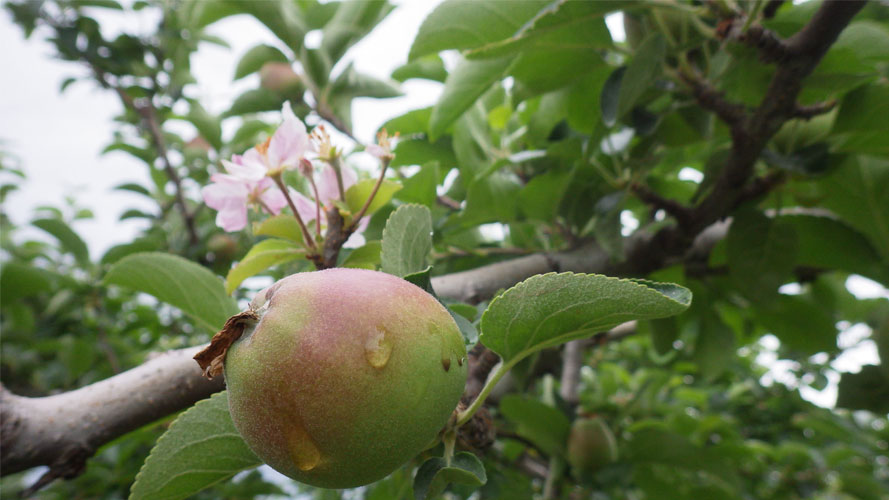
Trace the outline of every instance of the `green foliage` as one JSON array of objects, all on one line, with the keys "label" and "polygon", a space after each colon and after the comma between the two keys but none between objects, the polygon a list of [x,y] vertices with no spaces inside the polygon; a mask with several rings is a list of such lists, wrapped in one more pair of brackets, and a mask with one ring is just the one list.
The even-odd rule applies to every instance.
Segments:
[{"label": "green foliage", "polygon": [[167,499],[184,499],[216,483],[230,478],[240,471],[258,466],[262,463],[247,446],[235,428],[229,414],[227,392],[222,392],[214,395],[207,400],[200,402],[179,416],[171,425],[152,450],[139,473],[129,496],[130,500]]},{"label": "green foliage", "polygon": [[266,239],[254,245],[235,267],[230,270],[225,279],[225,292],[230,294],[246,279],[274,266],[283,264],[301,258],[305,253],[303,249],[290,241],[279,239]]},{"label": "green foliage", "polygon": [[480,341],[500,355],[506,364],[527,356],[535,351],[577,339],[588,337],[624,322],[639,319],[652,319],[675,315],[686,309],[691,304],[691,292],[677,285],[617,279],[603,276],[566,273],[558,274],[550,273],[529,278],[494,299],[482,317]]},{"label": "green foliage", "polygon": [[237,306],[226,293],[220,280],[206,269],[181,257],[160,253],[141,253],[128,256],[115,263],[108,271],[104,279],[105,283],[124,287],[152,295],[159,300],[174,306],[190,316],[204,328],[212,332],[219,331],[229,317],[237,312]]},{"label": "green foliage", "polygon": [[402,205],[389,216],[384,229],[380,257],[382,271],[401,277],[426,269],[426,259],[432,247],[432,223],[429,209],[423,206],[413,205]]},{"label": "green foliage", "polygon": [[421,465],[417,472],[414,483],[414,498],[418,500],[436,498],[442,493],[449,483],[453,483],[475,487],[483,485],[487,480],[486,473],[483,465],[476,456],[468,452],[462,452],[455,455],[449,462],[442,458],[435,457],[429,459]]}]

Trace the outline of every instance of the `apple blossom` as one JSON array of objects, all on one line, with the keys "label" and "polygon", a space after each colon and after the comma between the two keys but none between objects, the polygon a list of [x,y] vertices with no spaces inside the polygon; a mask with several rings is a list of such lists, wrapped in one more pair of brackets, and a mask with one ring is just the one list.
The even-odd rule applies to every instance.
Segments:
[{"label": "apple blossom", "polygon": [[302,121],[297,118],[293,112],[288,100],[283,106],[282,111],[284,119],[271,138],[249,150],[243,155],[240,164],[233,161],[222,160],[223,165],[230,174],[246,180],[257,181],[265,177],[273,177],[281,174],[284,170],[297,168],[302,158],[311,150],[311,146],[306,128]]},{"label": "apple blossom", "polygon": [[271,179],[265,178],[255,181],[245,180],[230,174],[215,174],[210,178],[214,182],[201,189],[203,198],[207,205],[217,210],[216,224],[228,232],[239,231],[247,225],[247,209],[249,204],[259,204],[266,212],[276,215],[287,203],[285,198],[281,192],[274,188],[274,184]]}]

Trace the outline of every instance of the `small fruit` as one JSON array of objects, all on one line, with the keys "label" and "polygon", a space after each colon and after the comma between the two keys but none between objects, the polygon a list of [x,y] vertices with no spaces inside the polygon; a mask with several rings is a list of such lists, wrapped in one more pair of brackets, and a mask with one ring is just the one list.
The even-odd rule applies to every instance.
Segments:
[{"label": "small fruit", "polygon": [[298,74],[294,72],[290,64],[281,62],[267,62],[261,68],[259,72],[260,76],[260,83],[261,87],[283,94],[304,90],[302,81]]},{"label": "small fruit", "polygon": [[225,359],[225,374],[233,422],[252,450],[264,461],[282,473],[303,483],[326,488],[356,487],[381,479],[431,445],[455,408],[466,384],[466,351],[461,334],[449,313],[436,299],[418,287],[392,275],[361,269],[331,269],[288,276],[259,294],[253,305],[261,319],[230,347]]},{"label": "small fruit", "polygon": [[574,476],[580,479],[588,479],[600,468],[617,460],[617,445],[614,435],[604,420],[598,417],[591,418],[578,418],[572,425],[567,449],[568,461],[571,466]]}]

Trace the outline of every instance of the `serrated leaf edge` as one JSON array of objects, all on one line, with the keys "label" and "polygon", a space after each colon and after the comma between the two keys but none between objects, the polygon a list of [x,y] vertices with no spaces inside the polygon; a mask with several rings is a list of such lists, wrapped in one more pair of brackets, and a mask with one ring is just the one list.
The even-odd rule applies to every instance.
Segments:
[{"label": "serrated leaf edge", "polygon": [[[169,434],[171,429],[190,412],[203,405],[209,404],[212,400],[226,394],[226,391],[221,391],[210,396],[209,398],[199,401],[190,408],[182,413],[173,420],[165,432],[157,440],[139,470],[130,489],[128,500],[136,500],[143,497],[134,497],[132,492],[142,478],[144,472],[148,463],[154,456],[157,449],[165,440],[170,439]],[[228,479],[224,477],[205,485],[205,489]],[[167,481],[151,491],[157,492],[171,481]],[[202,471],[197,469],[186,471],[189,472]],[[227,433],[225,434],[219,434],[224,437],[233,433]],[[262,463],[257,457],[257,466]],[[205,473],[213,470],[203,469]],[[178,477],[180,475],[174,475],[170,479]],[[234,433],[239,437],[241,435]]]}]

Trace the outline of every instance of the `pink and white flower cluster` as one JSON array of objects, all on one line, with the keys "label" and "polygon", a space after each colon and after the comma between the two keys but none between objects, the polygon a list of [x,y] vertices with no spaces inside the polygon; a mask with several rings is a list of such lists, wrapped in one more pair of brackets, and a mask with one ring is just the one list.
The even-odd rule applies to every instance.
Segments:
[{"label": "pink and white flower cluster", "polygon": [[[207,205],[218,211],[215,223],[227,232],[239,231],[246,227],[248,219],[247,212],[249,206],[253,205],[270,214],[277,215],[288,203],[286,198],[273,179],[279,178],[284,171],[299,168],[305,175],[312,176],[313,169],[308,155],[315,151],[304,124],[294,114],[288,101],[282,108],[284,120],[269,140],[252,148],[242,155],[234,155],[231,160],[222,160],[226,173],[218,173],[211,176],[212,183],[202,188],[202,196]],[[317,181],[317,199],[323,205],[329,207],[331,202],[339,198],[339,189],[335,172],[332,166],[324,164]],[[287,189],[300,217],[306,222],[316,219],[316,202],[291,188]],[[341,168],[343,190],[348,190],[357,180],[357,174],[349,168]]]}]

